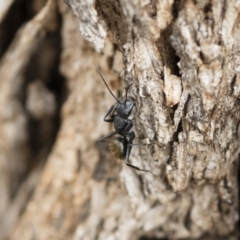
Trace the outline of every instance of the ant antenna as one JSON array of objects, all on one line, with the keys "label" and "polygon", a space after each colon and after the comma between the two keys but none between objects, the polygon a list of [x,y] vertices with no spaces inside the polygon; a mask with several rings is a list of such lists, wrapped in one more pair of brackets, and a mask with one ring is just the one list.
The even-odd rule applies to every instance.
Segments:
[{"label": "ant antenna", "polygon": [[132,84],[131,84],[127,87],[126,88],[126,97],[124,103],[125,106],[127,99],[128,91],[130,88]]},{"label": "ant antenna", "polygon": [[105,80],[100,71],[99,67],[96,65],[96,69],[103,81],[107,88],[111,94],[115,99],[118,103],[121,103],[115,96],[110,89]]}]

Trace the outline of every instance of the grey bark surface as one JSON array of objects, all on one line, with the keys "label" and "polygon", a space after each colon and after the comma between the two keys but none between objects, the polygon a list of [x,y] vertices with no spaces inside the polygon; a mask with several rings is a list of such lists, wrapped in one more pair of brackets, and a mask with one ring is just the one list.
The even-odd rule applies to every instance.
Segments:
[{"label": "grey bark surface", "polygon": [[[121,239],[238,239],[239,199],[239,162],[240,78],[239,57],[240,39],[239,22],[240,2],[236,0],[187,1],[113,1],[107,0],[89,1],[65,0],[66,4],[62,1],[49,0],[34,18],[23,26],[0,62],[0,127],[2,134],[0,145],[0,162],[1,180],[0,190],[2,196],[0,208],[0,236],[4,239],[49,239],[100,240]],[[150,169],[151,173],[140,172],[126,166],[124,162],[115,160],[109,153],[108,142],[96,144],[97,139],[113,131],[112,124],[103,122],[103,118],[114,101],[96,71],[97,64],[116,96],[124,95],[124,87],[131,85],[129,95],[133,97],[136,104],[132,115],[137,143],[157,143],[145,146],[134,146],[130,158],[132,164],[145,169]],[[44,76],[29,83],[24,74],[32,55],[46,37],[46,33],[55,31],[59,15],[61,18],[61,58],[58,65],[66,84],[63,88],[69,92],[62,106],[57,104],[55,95],[47,88]],[[36,155],[31,150],[28,128],[29,116],[42,124],[37,133],[44,150],[51,145],[50,151],[41,150]],[[61,124],[55,139],[46,133],[54,131],[53,120],[57,110],[60,114]],[[29,159],[48,159],[43,169],[44,160],[28,170]],[[25,105],[16,97],[22,90],[26,93]],[[28,175],[20,185],[19,180],[28,171]],[[11,189],[11,183],[13,178],[16,183]],[[11,199],[14,189],[19,189]],[[43,67],[46,61],[43,54]]]}]

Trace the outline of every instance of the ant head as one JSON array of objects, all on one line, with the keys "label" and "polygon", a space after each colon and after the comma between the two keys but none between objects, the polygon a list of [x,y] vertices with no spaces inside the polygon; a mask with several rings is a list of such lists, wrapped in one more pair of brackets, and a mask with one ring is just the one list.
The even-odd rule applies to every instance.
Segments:
[{"label": "ant head", "polygon": [[122,97],[120,101],[121,101],[116,108],[117,115],[121,117],[121,118],[128,119],[128,118],[130,115],[135,104],[134,99],[131,97],[125,98],[127,97]]},{"label": "ant head", "polygon": [[100,70],[96,65],[96,68],[99,74],[102,79],[102,80],[112,96],[114,97],[118,104],[117,108],[116,109],[118,115],[123,118],[127,119],[130,115],[133,108],[135,104],[134,103],[134,99],[130,97],[128,97],[128,93],[130,88],[131,88],[132,84],[131,84],[124,89],[126,89],[126,93],[125,97],[122,97],[121,100],[117,99],[112,92],[106,82],[100,71]]},{"label": "ant head", "polygon": [[120,136],[121,137],[117,137],[109,146],[109,149],[112,155],[118,159],[123,160],[125,157],[126,140],[124,137]]}]

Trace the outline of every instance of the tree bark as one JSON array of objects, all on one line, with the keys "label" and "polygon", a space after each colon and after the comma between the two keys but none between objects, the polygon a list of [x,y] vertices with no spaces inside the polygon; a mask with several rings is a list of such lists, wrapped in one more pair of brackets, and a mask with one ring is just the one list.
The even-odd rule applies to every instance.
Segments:
[{"label": "tree bark", "polygon": [[[2,134],[0,145],[1,180],[0,190],[2,198],[0,208],[0,238],[12,240],[19,239],[72,239],[76,240],[107,239],[238,239],[239,164],[240,76],[239,64],[240,38],[239,20],[240,2],[236,0],[157,1],[67,0],[63,1],[47,0],[36,12],[34,17],[19,30],[11,45],[2,56],[0,64],[0,127]],[[106,88],[96,70],[96,65],[100,67],[102,73],[114,94],[119,97],[125,94],[124,87],[131,86],[128,95],[134,98],[135,106],[132,115],[136,137],[135,143],[150,144],[145,146],[133,146],[130,162],[139,168],[150,169],[149,173],[137,171],[114,159],[109,152],[108,141],[96,145],[96,140],[113,131],[113,126],[102,119],[115,101]],[[41,49],[50,34],[57,36],[61,26],[61,50],[50,46]],[[36,77],[28,72],[37,65],[42,73]],[[59,69],[58,75],[51,75],[52,69]],[[41,62],[31,61],[33,56]],[[60,122],[59,130],[54,126]],[[59,63],[53,67],[54,61]]]}]

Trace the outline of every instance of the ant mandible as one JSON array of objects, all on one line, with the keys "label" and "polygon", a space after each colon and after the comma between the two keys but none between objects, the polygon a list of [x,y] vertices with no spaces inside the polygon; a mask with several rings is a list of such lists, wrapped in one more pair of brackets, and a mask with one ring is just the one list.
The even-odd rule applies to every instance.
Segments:
[{"label": "ant mandible", "polygon": [[[96,68],[99,74],[110,93],[115,99],[116,103],[112,105],[105,116],[103,120],[106,122],[113,122],[115,131],[99,139],[97,142],[100,142],[117,134],[119,135],[112,143],[109,148],[113,156],[119,159],[124,160],[126,165],[140,171],[150,172],[150,170],[141,169],[129,163],[129,158],[131,151],[133,145],[142,145],[140,144],[132,144],[135,137],[135,133],[131,130],[133,126],[133,122],[129,117],[135,104],[132,97],[128,97],[128,92],[131,85],[126,88],[126,94],[123,98],[117,99],[110,89],[101,73],[99,68],[96,65]],[[145,145],[147,144],[142,144]]]}]

